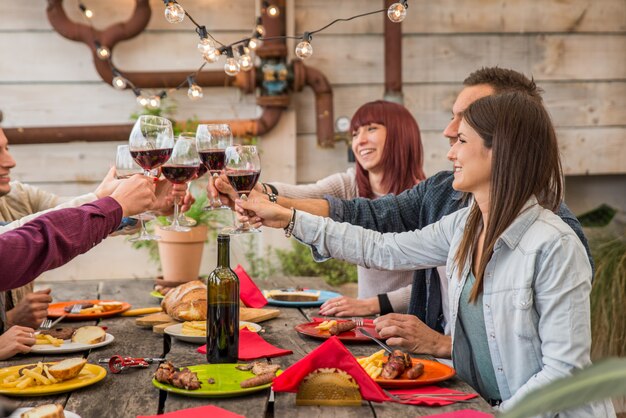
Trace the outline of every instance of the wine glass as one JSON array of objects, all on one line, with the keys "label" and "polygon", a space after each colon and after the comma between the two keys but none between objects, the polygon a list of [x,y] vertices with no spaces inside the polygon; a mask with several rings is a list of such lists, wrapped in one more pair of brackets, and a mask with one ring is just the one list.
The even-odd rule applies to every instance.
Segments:
[{"label": "wine glass", "polygon": [[125,179],[130,177],[135,174],[142,174],[143,170],[134,160],[130,154],[129,145],[118,145],[117,148],[115,168],[116,166],[116,177],[119,179]]},{"label": "wine glass", "polygon": [[[181,133],[175,143],[171,157],[162,167],[162,173],[167,180],[175,184],[185,184],[196,177],[200,163],[200,159],[196,148],[195,133]],[[186,232],[191,230],[188,226],[181,225],[179,217],[179,199],[177,195],[175,199],[173,221],[171,225],[161,229],[182,232]]]},{"label": "wine glass", "polygon": [[[197,129],[196,136],[196,140],[198,152],[203,163],[213,176],[213,180],[219,176],[220,171],[224,169],[225,151],[227,147],[232,145],[233,137],[229,124],[200,124]],[[224,205],[217,199],[210,196],[208,205],[203,210],[209,210],[230,209],[228,206]]]},{"label": "wine glass", "polygon": [[[162,117],[150,115],[143,115],[138,118],[134,125],[129,138],[129,149],[132,157],[138,165],[142,167],[144,171],[144,175],[153,177],[151,171],[163,165],[171,156],[174,140],[173,130],[171,122],[167,119]],[[150,235],[146,229],[145,222],[150,215],[144,214],[137,215],[141,222],[142,228],[139,236],[130,240],[134,241],[157,240],[161,237],[154,235]]]},{"label": "wine glass", "polygon": [[[231,185],[244,201],[248,195],[254,187],[260,175],[261,169],[260,160],[256,146],[251,146],[238,145],[227,147],[225,151],[225,171]],[[236,228],[228,228],[224,229],[225,233],[233,234],[252,233],[257,233],[262,231],[250,226],[247,221]]]}]

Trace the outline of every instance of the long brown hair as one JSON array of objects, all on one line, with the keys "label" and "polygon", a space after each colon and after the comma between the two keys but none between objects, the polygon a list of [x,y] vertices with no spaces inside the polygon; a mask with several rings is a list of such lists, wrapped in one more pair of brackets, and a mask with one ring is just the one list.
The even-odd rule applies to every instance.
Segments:
[{"label": "long brown hair", "polygon": [[[356,111],[351,121],[351,132],[355,132],[362,126],[374,123],[385,126],[387,133],[381,161],[383,171],[382,186],[388,193],[398,194],[412,187],[420,181],[426,178],[423,169],[423,149],[418,124],[409,111],[401,104],[379,100],[364,104]],[[374,198],[368,173],[357,161],[356,166],[356,180],[360,197]]]},{"label": "long brown hair", "polygon": [[562,200],[563,186],[562,172],[556,136],[550,117],[541,103],[526,94],[517,92],[510,92],[485,97],[473,102],[464,112],[463,118],[479,135],[483,140],[485,147],[492,150],[492,163],[488,225],[482,225],[482,216],[478,206],[475,202],[470,210],[461,243],[455,256],[455,261],[461,268],[470,260],[482,229],[485,228],[485,237],[482,258],[475,274],[476,281],[470,295],[470,302],[476,301],[483,288],[483,277],[487,264],[491,258],[496,241],[518,216],[524,205],[532,196],[536,196],[542,206],[554,211],[558,208]]}]

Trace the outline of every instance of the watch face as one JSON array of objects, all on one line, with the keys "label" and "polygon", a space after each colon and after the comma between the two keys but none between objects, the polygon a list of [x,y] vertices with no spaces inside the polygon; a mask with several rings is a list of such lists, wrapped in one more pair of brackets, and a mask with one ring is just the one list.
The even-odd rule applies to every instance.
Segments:
[{"label": "watch face", "polygon": [[337,132],[348,132],[350,127],[351,122],[349,118],[345,116],[342,116],[337,119],[336,120],[335,124],[335,128]]}]

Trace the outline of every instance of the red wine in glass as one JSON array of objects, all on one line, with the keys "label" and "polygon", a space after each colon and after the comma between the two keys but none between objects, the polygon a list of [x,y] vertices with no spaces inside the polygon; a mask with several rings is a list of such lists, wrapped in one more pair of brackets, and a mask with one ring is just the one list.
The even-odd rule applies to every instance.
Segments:
[{"label": "red wine in glass", "polygon": [[198,166],[178,165],[166,165],[162,167],[162,172],[166,179],[175,184],[184,184],[193,179],[194,179],[197,174],[198,170]]},{"label": "red wine in glass", "polygon": [[140,166],[147,171],[158,167],[162,165],[170,159],[172,152],[172,148],[163,148],[161,149],[139,150],[131,150],[130,152],[132,157],[137,163]]},{"label": "red wine in glass", "polygon": [[211,150],[199,151],[200,157],[202,161],[208,168],[212,173],[216,173],[224,169],[225,161],[225,149],[209,149]]},{"label": "red wine in glass", "polygon": [[254,187],[260,175],[260,171],[244,170],[234,170],[226,173],[227,176],[232,186],[240,195],[245,194],[249,194]]}]

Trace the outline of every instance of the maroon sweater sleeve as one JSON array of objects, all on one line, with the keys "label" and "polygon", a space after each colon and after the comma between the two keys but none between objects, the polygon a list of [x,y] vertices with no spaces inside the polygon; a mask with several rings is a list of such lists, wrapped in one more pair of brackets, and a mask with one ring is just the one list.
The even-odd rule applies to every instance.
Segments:
[{"label": "maroon sweater sleeve", "polygon": [[122,216],[121,206],[110,196],[76,208],[68,208],[50,212],[35,219],[18,228],[0,235],[0,290],[4,291],[25,285],[44,272],[62,265],[95,246],[115,230],[120,223]]}]

